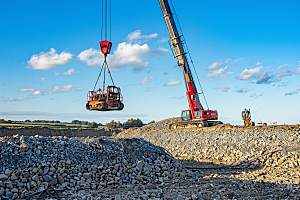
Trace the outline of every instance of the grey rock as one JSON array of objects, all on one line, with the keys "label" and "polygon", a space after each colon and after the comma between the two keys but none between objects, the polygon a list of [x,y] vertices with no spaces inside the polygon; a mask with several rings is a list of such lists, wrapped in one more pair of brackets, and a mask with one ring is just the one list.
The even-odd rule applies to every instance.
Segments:
[{"label": "grey rock", "polygon": [[146,162],[143,168],[144,173],[145,172],[148,172],[152,171],[152,166],[150,165]]},{"label": "grey rock", "polygon": [[43,177],[44,181],[49,182],[52,178],[52,177],[48,175],[44,175]]},{"label": "grey rock", "polygon": [[136,166],[136,168],[140,171],[142,171],[144,165],[145,165],[144,161],[141,160],[140,162],[139,160]]},{"label": "grey rock", "polygon": [[85,179],[91,178],[91,175],[93,174],[89,173],[84,173],[83,176]]},{"label": "grey rock", "polygon": [[9,197],[7,198],[12,199],[13,195],[13,193],[11,192],[6,192],[6,197]]},{"label": "grey rock", "polygon": [[0,179],[1,181],[9,179],[8,178],[8,176],[4,174],[0,174]]},{"label": "grey rock", "polygon": [[32,177],[32,181],[33,180],[37,182],[40,180],[40,176],[36,175]]},{"label": "grey rock", "polygon": [[15,173],[12,173],[10,179],[11,180],[13,181],[18,179],[18,178]]},{"label": "grey rock", "polygon": [[12,189],[13,187],[12,181],[11,183],[10,181],[6,183],[6,188]]},{"label": "grey rock", "polygon": [[18,192],[18,189],[17,188],[13,188],[11,191],[11,192],[16,193]]},{"label": "grey rock", "polygon": [[12,199],[18,199],[18,193],[14,193]]}]

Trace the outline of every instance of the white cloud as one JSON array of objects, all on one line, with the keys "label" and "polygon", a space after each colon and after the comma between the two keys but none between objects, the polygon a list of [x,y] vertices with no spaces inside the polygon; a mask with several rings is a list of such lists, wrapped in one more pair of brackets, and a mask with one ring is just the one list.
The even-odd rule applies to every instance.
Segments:
[{"label": "white cloud", "polygon": [[150,79],[157,79],[155,77],[151,76],[150,75]]},{"label": "white cloud", "polygon": [[144,77],[140,83],[140,85],[144,85],[148,83],[148,80],[146,76],[145,79]]},{"label": "white cloud", "polygon": [[244,59],[245,59],[245,57],[243,58],[236,59],[233,61],[234,62],[230,64],[233,66],[240,66],[241,65],[240,61]]},{"label": "white cloud", "polygon": [[[146,44],[141,45],[137,44],[133,44],[125,42],[118,44],[116,51],[115,49],[112,55],[108,55],[107,61],[111,71],[117,71],[127,66],[132,67],[134,71],[138,71],[147,67],[149,63],[147,62],[153,55],[157,55],[169,52],[167,49],[162,48],[156,49],[152,49]],[[80,53],[77,57],[80,61],[86,62],[87,66],[102,66],[104,60],[101,51],[97,50],[91,48]]]},{"label": "white cloud", "polygon": [[241,93],[246,93],[250,91],[250,89],[246,89],[248,88],[244,89],[240,88],[242,89],[237,89],[236,92]]},{"label": "white cloud", "polygon": [[152,91],[157,89],[157,87],[156,86],[152,86],[148,88],[144,91]]},{"label": "white cloud", "polygon": [[165,86],[173,86],[177,85],[181,83],[181,81],[173,79],[172,78],[169,82],[164,85]]},{"label": "white cloud", "polygon": [[294,89],[292,92],[286,93],[285,92],[285,96],[297,94],[297,93]]},{"label": "white cloud", "polygon": [[186,96],[173,96],[172,98],[180,100],[184,98]]},{"label": "white cloud", "polygon": [[128,40],[130,41],[142,39],[152,39],[157,37],[159,35],[156,33],[148,35],[143,35],[141,34],[141,30],[137,30],[135,31],[130,33],[127,37]]},{"label": "white cloud", "polygon": [[17,90],[20,92],[32,92],[31,96],[32,95],[41,95],[57,92],[68,92],[72,91],[77,92],[82,90],[81,88],[77,88],[72,85],[69,85],[65,86],[57,86],[52,88],[48,88],[44,90],[42,89],[36,89],[30,88]]},{"label": "white cloud", "polygon": [[260,74],[255,78],[259,80],[255,83],[258,84],[267,84],[272,82],[272,76],[271,76],[267,73],[265,72]]},{"label": "white cloud", "polygon": [[54,73],[56,77],[57,75],[58,77],[59,73],[55,71]]},{"label": "white cloud", "polygon": [[37,97],[28,97],[26,98],[7,98],[0,101],[4,102],[8,102],[23,101],[29,99],[34,99]]},{"label": "white cloud", "polygon": [[78,88],[77,88],[73,91],[76,92],[82,91],[82,88],[80,87]]},{"label": "white cloud", "polygon": [[36,83],[37,83],[36,79],[34,79],[33,82]]},{"label": "white cloud", "polygon": [[17,90],[20,92],[35,92],[37,90],[32,88],[26,88],[28,89],[23,89]]},{"label": "white cloud", "polygon": [[74,55],[68,52],[63,52],[59,54],[57,54],[55,49],[53,48],[51,48],[49,52],[42,52],[39,54],[32,55],[30,60],[26,62],[28,63],[27,69],[28,68],[30,68],[36,70],[47,70],[53,68],[55,68],[61,65],[66,65],[72,58],[73,56]]},{"label": "white cloud", "polygon": [[232,72],[225,72],[226,68],[227,70],[227,65],[226,67],[218,69],[219,70],[214,70],[213,72],[206,75],[206,77],[211,77],[215,78],[219,77],[220,79],[224,79],[228,77],[232,74],[234,73]]},{"label": "white cloud", "polygon": [[259,74],[260,69],[264,68],[262,67],[263,66],[252,69],[245,69],[240,75],[235,77],[236,78],[242,80],[247,80],[256,76]]},{"label": "white cloud", "polygon": [[280,76],[276,79],[274,80],[277,81],[281,81],[284,77],[289,76],[293,74],[293,72],[288,70],[284,70]]},{"label": "white cloud", "polygon": [[254,93],[249,96],[250,97],[257,98],[263,95],[261,93],[259,94]]},{"label": "white cloud", "polygon": [[227,86],[222,86],[220,87],[216,87],[212,89],[215,90],[221,90],[223,92],[229,92],[227,91],[231,88]]},{"label": "white cloud", "polygon": [[3,85],[11,85],[8,83],[3,83]]},{"label": "white cloud", "polygon": [[289,64],[285,64],[278,67],[278,69],[280,69],[284,67],[289,66]]},{"label": "white cloud", "polygon": [[93,66],[100,65],[102,66],[104,60],[103,55],[100,51],[101,50],[96,50],[92,48],[85,50],[80,53],[77,57],[80,61],[85,62],[87,66]]},{"label": "white cloud", "polygon": [[300,74],[300,60],[298,64],[298,69],[296,69],[294,73],[296,74]]},{"label": "white cloud", "polygon": [[227,59],[225,62],[221,62],[217,61],[213,63],[213,64],[208,66],[206,69],[207,70],[212,70],[218,68],[227,64],[231,61],[231,59]]},{"label": "white cloud", "polygon": [[79,73],[79,71],[75,71],[74,68],[72,68],[67,71],[63,72],[63,75],[71,75],[73,73]]},{"label": "white cloud", "polygon": [[43,78],[39,79],[44,82],[45,80],[44,76]]},{"label": "white cloud", "polygon": [[162,37],[160,41],[159,39],[158,42],[162,42],[160,43],[167,42],[168,41],[168,37]]},{"label": "white cloud", "polygon": [[257,62],[256,64],[257,66],[262,64],[262,62]]}]

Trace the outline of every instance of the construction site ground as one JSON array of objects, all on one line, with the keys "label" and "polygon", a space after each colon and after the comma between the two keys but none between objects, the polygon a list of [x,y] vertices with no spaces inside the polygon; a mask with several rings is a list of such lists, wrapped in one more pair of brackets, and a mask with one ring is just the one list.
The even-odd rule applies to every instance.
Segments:
[{"label": "construction site ground", "polygon": [[[60,194],[65,195],[65,199],[300,199],[300,193],[300,125],[295,125],[256,127],[233,126],[229,124],[224,124],[213,127],[168,130],[169,123],[179,121],[179,118],[171,118],[139,128],[134,128],[114,131],[108,130],[100,136],[73,138],[68,139],[52,137],[42,137],[20,138],[21,132],[18,132],[19,136],[13,136],[5,137],[5,131],[1,131],[2,143],[2,155],[6,155],[5,148],[11,148],[10,144],[16,149],[16,141],[22,140],[28,147],[25,151],[32,151],[38,160],[40,155],[53,156],[53,152],[48,151],[51,141],[55,141],[53,148],[59,151],[62,143],[66,151],[74,146],[73,155],[79,149],[78,145],[84,149],[87,144],[90,148],[99,149],[103,152],[114,149],[114,155],[120,155],[128,161],[120,161],[100,162],[98,167],[94,167],[96,160],[90,163],[82,163],[81,156],[73,157],[67,153],[69,161],[37,163],[26,169],[29,173],[36,168],[41,170],[41,177],[35,181],[28,178],[30,184],[23,186],[16,178],[25,177],[16,170],[0,169],[0,196],[10,195],[16,199],[25,199],[23,193],[30,193],[33,189],[37,191],[43,189],[46,181],[44,176],[48,166],[52,172],[49,176],[49,184],[64,189]],[[117,171],[99,172],[99,167],[103,170],[104,165]],[[124,173],[124,179],[131,181],[125,184],[120,183]],[[94,150],[87,153],[85,160],[93,155]],[[59,181],[59,175],[64,177],[63,183]],[[139,154],[141,152],[149,157],[145,157]],[[100,180],[99,176],[109,178],[105,178]],[[11,182],[11,188],[6,182]],[[38,186],[31,186],[32,182]],[[149,171],[145,170],[146,164]],[[58,181],[53,183],[54,178]],[[133,176],[132,180],[127,178]],[[80,169],[86,172],[81,173]],[[10,163],[5,167],[10,167]],[[57,177],[53,175],[57,172]]]}]

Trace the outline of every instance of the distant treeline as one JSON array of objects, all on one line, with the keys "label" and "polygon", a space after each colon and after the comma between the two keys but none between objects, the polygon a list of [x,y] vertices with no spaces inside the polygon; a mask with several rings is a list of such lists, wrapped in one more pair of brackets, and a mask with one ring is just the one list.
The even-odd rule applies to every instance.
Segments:
[{"label": "distant treeline", "polygon": [[[137,127],[141,127],[145,125],[139,118],[135,119],[131,118],[132,119],[128,119],[126,122],[122,123],[119,121],[117,122],[113,120],[110,122],[105,124],[104,126],[110,128],[126,128]],[[155,121],[152,121],[147,124],[154,123],[155,123]]]},{"label": "distant treeline", "polygon": [[[45,124],[49,123],[60,124],[58,123],[65,124],[73,124],[79,126],[91,128],[96,128],[99,126],[103,126],[103,124],[94,122],[82,121],[78,120],[74,120],[70,123],[57,121],[58,120],[35,120],[31,121],[31,120],[20,121],[16,121],[0,119],[0,123],[21,123],[21,124],[25,122],[26,123],[33,124],[38,123]],[[119,120],[118,122],[113,120],[110,122],[105,124],[104,126],[108,128],[126,128],[137,127],[141,127],[145,125],[139,118],[135,119],[131,118],[132,119],[128,119],[126,122],[122,123]],[[152,121],[147,124],[155,123],[154,119],[153,121]]]}]

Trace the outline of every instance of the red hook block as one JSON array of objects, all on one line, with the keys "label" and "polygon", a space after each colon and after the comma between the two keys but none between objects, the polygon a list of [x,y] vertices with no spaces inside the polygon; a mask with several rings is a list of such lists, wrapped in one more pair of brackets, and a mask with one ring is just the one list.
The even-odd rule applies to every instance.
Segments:
[{"label": "red hook block", "polygon": [[110,41],[101,41],[100,44],[101,52],[105,55],[109,54],[111,50],[112,44]]}]

